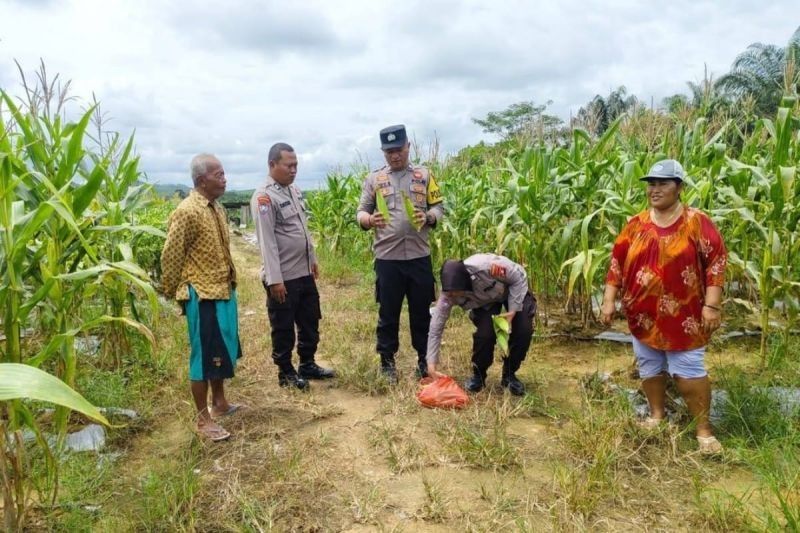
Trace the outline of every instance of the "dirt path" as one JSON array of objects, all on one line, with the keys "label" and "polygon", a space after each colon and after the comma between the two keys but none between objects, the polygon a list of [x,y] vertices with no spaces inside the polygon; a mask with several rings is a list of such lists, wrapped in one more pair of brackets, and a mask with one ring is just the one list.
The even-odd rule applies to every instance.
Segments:
[{"label": "dirt path", "polygon": [[[592,499],[586,487],[594,481],[574,466],[596,458],[574,458],[560,434],[583,428],[564,415],[580,404],[579,381],[585,374],[596,371],[617,373],[623,380],[631,358],[626,348],[559,342],[535,342],[520,375],[532,392],[522,400],[512,399],[497,389],[497,365],[490,372],[491,389],[478,396],[469,408],[457,413],[419,408],[414,399],[416,388],[406,318],[401,325],[400,384],[388,391],[378,375],[373,335],[376,312],[367,280],[352,277],[319,281],[324,315],[317,361],[334,367],[341,377],[329,382],[314,382],[308,394],[278,387],[276,370],[271,360],[263,290],[257,280],[260,259],[254,246],[236,237],[232,245],[240,276],[240,321],[244,356],[228,389],[230,399],[249,406],[223,423],[234,435],[228,443],[203,444],[193,436],[185,377],[173,388],[165,390],[155,414],[156,427],[132,440],[119,484],[118,510],[100,522],[99,529],[139,529],[135,520],[148,520],[139,508],[146,493],[141,482],[154,471],[175,474],[187,493],[174,512],[181,529],[216,530],[452,531],[519,530],[657,528],[663,516],[643,518],[636,509],[606,509],[596,502],[588,512],[581,511],[581,498]],[[445,371],[462,378],[467,370],[472,331],[464,317],[457,314],[446,334]],[[684,491],[692,480],[674,481],[674,490]],[[691,493],[674,502],[676,517]],[[623,496],[612,494],[606,502],[611,506]],[[668,474],[657,471],[656,478],[663,481]],[[660,512],[669,516],[671,504]]]}]

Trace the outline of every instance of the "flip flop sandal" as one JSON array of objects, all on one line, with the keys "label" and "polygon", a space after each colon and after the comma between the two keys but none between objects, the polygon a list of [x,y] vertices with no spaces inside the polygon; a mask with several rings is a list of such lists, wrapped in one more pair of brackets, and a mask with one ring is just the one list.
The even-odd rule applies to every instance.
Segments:
[{"label": "flip flop sandal", "polygon": [[246,406],[242,404],[229,404],[229,408],[226,412],[219,414],[214,414],[210,407],[209,412],[212,418],[216,419],[228,416],[242,409],[246,409]]},{"label": "flip flop sandal", "polygon": [[710,455],[718,454],[723,451],[723,447],[721,443],[713,436],[707,437],[700,437],[696,437],[699,444],[698,451],[703,454]]},{"label": "flip flop sandal", "polygon": [[214,424],[207,424],[196,429],[197,433],[204,438],[209,440],[212,442],[217,442],[227,440],[232,435],[221,426]]}]

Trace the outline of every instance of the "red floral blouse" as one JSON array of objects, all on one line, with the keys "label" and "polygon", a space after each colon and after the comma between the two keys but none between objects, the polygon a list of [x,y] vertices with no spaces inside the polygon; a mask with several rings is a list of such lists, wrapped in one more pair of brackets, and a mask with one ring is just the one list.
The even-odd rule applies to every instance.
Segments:
[{"label": "red floral blouse", "polygon": [[644,344],[656,349],[671,351],[683,351],[705,346],[709,337],[703,330],[701,316],[706,286],[723,286],[727,257],[727,252],[721,235],[709,217],[697,209],[687,207],[670,227],[660,228],[651,221],[649,210],[640,213],[630,220],[615,241],[606,283],[621,288],[623,309],[627,317],[631,333]]}]

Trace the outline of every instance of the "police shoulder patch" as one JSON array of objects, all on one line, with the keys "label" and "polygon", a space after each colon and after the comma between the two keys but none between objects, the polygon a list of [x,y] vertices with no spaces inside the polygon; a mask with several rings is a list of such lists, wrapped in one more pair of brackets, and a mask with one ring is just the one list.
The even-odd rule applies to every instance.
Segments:
[{"label": "police shoulder patch", "polygon": [[428,186],[428,205],[434,205],[442,202],[443,200],[440,189],[433,176],[429,175],[428,183],[427,188]]},{"label": "police shoulder patch", "polygon": [[498,263],[491,263],[489,268],[489,272],[492,277],[499,278],[506,278],[506,268]]},{"label": "police shoulder patch", "polygon": [[271,199],[267,194],[262,194],[257,197],[258,211],[263,214],[267,212],[271,204]]}]

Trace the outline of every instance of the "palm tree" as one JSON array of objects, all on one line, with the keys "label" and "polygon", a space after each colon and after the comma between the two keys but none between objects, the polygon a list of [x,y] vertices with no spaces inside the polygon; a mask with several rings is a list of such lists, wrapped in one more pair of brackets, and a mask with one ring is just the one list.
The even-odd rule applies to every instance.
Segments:
[{"label": "palm tree", "polygon": [[784,94],[796,95],[800,86],[800,28],[799,26],[790,39],[786,47],[754,43],[735,58],[730,72],[719,79],[715,86],[737,100],[748,95],[755,99],[757,113],[761,115],[772,115],[776,111],[781,99]]},{"label": "palm tree", "polygon": [[583,107],[579,109],[575,122],[585,128],[593,134],[599,136],[603,134],[611,123],[618,117],[634,109],[637,105],[638,101],[635,95],[628,95],[626,87],[620,86],[616,90],[612,90],[606,98],[597,95]]}]

